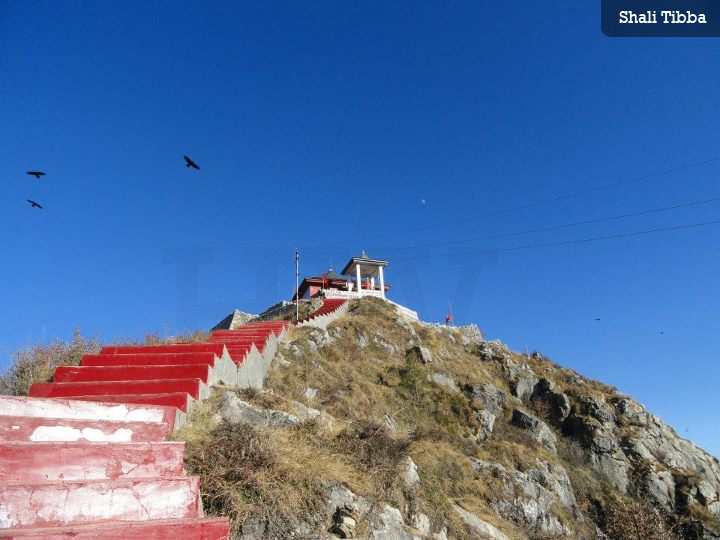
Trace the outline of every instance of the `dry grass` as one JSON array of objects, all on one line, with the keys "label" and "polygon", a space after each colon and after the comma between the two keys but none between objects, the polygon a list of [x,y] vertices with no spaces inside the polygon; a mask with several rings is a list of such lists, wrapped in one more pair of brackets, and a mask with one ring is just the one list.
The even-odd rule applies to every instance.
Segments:
[{"label": "dry grass", "polygon": [[[399,463],[406,458],[410,441],[401,437],[393,437],[380,426],[360,424],[335,432],[322,429],[317,423],[308,422],[295,428],[269,429],[246,425],[233,425],[219,419],[217,412],[221,392],[216,392],[211,399],[199,405],[192,414],[189,421],[173,438],[186,441],[186,470],[201,477],[203,500],[207,513],[231,517],[236,532],[246,520],[260,520],[269,527],[262,538],[286,538],[301,525],[317,530],[325,528],[322,487],[328,483],[348,484],[354,492],[373,498],[380,493],[397,499]],[[243,391],[242,398],[266,406],[278,403],[265,392]]]},{"label": "dry grass", "polygon": [[0,394],[13,395],[27,395],[32,384],[50,382],[54,374],[56,367],[63,365],[77,366],[84,355],[99,352],[101,345],[96,337],[88,338],[83,337],[79,329],[75,329],[72,340],[68,342],[56,340],[47,345],[35,345],[21,349],[12,355],[10,365],[0,373]]},{"label": "dry grass", "polygon": [[354,465],[356,469],[365,475],[371,480],[375,492],[385,494],[386,498],[397,498],[397,491],[402,483],[401,476],[404,463],[407,459],[412,441],[408,436],[390,434],[384,426],[366,422],[362,422],[350,426],[340,432],[329,442],[333,450],[343,456]]},{"label": "dry grass", "polygon": [[604,532],[611,538],[615,540],[680,540],[679,536],[672,530],[672,526],[668,524],[665,517],[647,501],[632,499],[627,496],[606,502],[604,506],[603,527]]},{"label": "dry grass", "polygon": [[156,332],[149,333],[145,335],[144,340],[145,344],[150,345],[159,345],[181,343],[192,343],[205,342],[209,339],[211,332],[203,330],[195,330],[195,331],[179,334],[172,336],[167,336],[167,331],[162,335]]}]

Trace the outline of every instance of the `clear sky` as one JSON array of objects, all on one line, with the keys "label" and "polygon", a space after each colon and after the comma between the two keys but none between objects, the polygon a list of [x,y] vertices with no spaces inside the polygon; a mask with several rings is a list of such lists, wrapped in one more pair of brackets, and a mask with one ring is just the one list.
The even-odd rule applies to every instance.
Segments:
[{"label": "clear sky", "polygon": [[[0,2],[0,246],[0,352],[3,364],[22,345],[72,336],[73,326],[105,339],[210,327],[236,307],[253,313],[293,294],[295,247],[301,247],[301,274],[320,274],[331,262],[338,268],[363,248],[372,256],[390,260],[387,275],[394,299],[418,311],[424,320],[442,320],[450,301],[458,323],[476,322],[489,337],[502,339],[516,349],[539,350],[557,362],[620,388],[672,423],[678,431],[719,456],[718,364],[719,224],[583,243],[508,251],[504,248],[561,242],[720,220],[719,202],[521,235],[501,235],[720,198],[720,131],[720,56],[717,39],[610,39],[601,34],[599,2],[431,2]],[[200,171],[185,168],[183,153],[200,163]],[[48,172],[40,181],[24,174],[30,168]],[[561,197],[621,182],[616,186],[567,198]],[[31,209],[24,199],[38,200],[45,210]]]}]

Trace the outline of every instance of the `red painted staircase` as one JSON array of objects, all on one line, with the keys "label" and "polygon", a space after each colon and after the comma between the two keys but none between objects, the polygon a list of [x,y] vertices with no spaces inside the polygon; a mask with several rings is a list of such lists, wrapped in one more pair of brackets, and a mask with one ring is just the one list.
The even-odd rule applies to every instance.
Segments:
[{"label": "red painted staircase", "polygon": [[183,465],[184,442],[165,442],[166,437],[180,424],[194,402],[205,397],[213,384],[235,385],[262,377],[279,338],[290,324],[282,321],[252,323],[235,330],[214,332],[208,342],[149,346],[108,346],[97,354],[84,356],[79,367],[58,367],[52,383],[32,385],[28,398],[0,396],[0,538],[45,539],[112,539],[141,538],[161,540],[220,540],[229,537],[228,519],[205,518],[199,497],[199,478],[185,475]]}]

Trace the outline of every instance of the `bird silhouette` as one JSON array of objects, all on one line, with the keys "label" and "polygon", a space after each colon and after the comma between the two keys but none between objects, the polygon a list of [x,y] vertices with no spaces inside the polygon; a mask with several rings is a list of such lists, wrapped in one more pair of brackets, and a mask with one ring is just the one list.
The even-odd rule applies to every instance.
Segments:
[{"label": "bird silhouette", "polygon": [[38,203],[32,200],[28,199],[25,200],[29,203],[30,203],[31,207],[32,208],[36,208],[43,209],[43,207]]},{"label": "bird silhouette", "polygon": [[199,165],[186,155],[183,155],[187,167],[191,167],[198,170],[200,169]]},{"label": "bird silhouette", "polygon": [[595,321],[601,321],[601,319],[600,318],[596,318]]},{"label": "bird silhouette", "polygon": [[660,335],[663,335],[664,333],[664,331],[662,331],[661,330]]},{"label": "bird silhouette", "polygon": [[41,171],[27,171],[27,174],[33,176],[38,179],[42,178],[41,177],[46,175],[46,173]]}]

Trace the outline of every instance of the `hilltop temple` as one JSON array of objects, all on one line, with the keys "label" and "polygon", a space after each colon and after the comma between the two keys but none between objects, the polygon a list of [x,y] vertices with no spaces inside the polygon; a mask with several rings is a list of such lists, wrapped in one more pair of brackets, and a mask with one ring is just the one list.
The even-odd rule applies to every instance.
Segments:
[{"label": "hilltop temple", "polygon": [[298,294],[293,296],[293,302],[297,296],[302,299],[310,299],[321,295],[327,298],[356,298],[362,296],[375,296],[383,298],[391,287],[384,282],[384,269],[389,263],[385,260],[370,258],[363,250],[360,256],[351,258],[342,270],[341,275],[336,274],[332,265],[327,272],[318,276],[304,278],[299,287]]},{"label": "hilltop temple", "polygon": [[387,260],[371,258],[363,250],[359,256],[350,258],[339,275],[332,266],[324,273],[315,276],[305,277],[299,285],[297,293],[293,294],[291,301],[281,301],[259,315],[253,315],[236,310],[217,324],[212,330],[233,329],[238,328],[252,320],[268,320],[285,316],[294,311],[296,302],[318,302],[323,303],[323,299],[332,300],[343,300],[369,296],[379,297],[391,303],[402,313],[406,316],[417,320],[417,313],[388,299],[386,295],[392,286],[385,282],[385,268],[390,264]]}]

